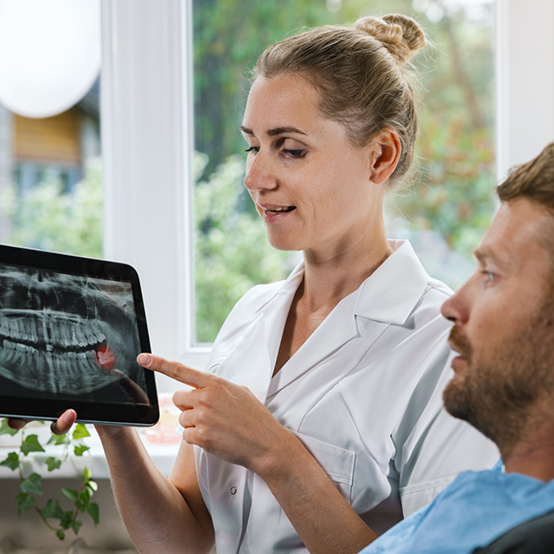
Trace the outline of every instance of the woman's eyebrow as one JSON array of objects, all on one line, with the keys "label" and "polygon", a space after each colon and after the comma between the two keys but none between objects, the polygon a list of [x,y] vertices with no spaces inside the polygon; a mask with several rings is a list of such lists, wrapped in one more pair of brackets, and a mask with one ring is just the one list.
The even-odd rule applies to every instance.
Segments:
[{"label": "woman's eyebrow", "polygon": [[[275,136],[287,133],[294,133],[304,135],[306,135],[306,133],[296,128],[292,127],[279,127],[267,130],[266,133],[269,136]],[[248,128],[241,125],[240,130],[245,134],[249,135],[254,136],[254,134],[252,130]]]}]

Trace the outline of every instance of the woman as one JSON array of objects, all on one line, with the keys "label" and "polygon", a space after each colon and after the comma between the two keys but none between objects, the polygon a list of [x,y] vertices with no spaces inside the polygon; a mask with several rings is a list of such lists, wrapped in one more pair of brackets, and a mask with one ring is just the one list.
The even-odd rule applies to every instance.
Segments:
[{"label": "woman", "polygon": [[[407,242],[386,241],[382,210],[384,194],[401,183],[412,162],[417,126],[412,90],[401,67],[424,45],[424,34],[414,20],[397,14],[382,18],[361,18],[352,29],[325,26],[287,39],[268,48],[258,62],[241,129],[249,147],[245,184],[266,226],[269,242],[278,249],[303,251],[304,260],[285,282],[255,287],[234,308],[214,344],[207,374],[149,355],[139,355],[139,363],[193,386],[193,390],[176,392],[184,440],[169,481],[156,470],[133,429],[99,427],[119,508],[131,537],[141,552],[209,552],[215,541],[218,554],[230,552],[357,552],[390,526],[427,502],[461,470],[491,466],[498,456],[493,446],[464,423],[447,417],[442,409],[441,391],[448,378],[447,322],[440,317],[439,308],[450,292],[444,285],[428,277]],[[64,432],[76,416],[69,410],[55,428]]]}]

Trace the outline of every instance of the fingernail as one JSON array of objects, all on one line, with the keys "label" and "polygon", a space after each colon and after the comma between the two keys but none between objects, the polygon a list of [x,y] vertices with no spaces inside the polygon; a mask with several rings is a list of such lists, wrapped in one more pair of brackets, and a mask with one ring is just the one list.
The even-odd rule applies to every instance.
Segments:
[{"label": "fingernail", "polygon": [[65,423],[72,423],[73,421],[73,413],[70,411],[67,412],[63,414],[63,419]]},{"label": "fingernail", "polygon": [[145,353],[138,355],[138,360],[137,360],[140,365],[147,366],[151,363],[152,359],[148,354],[143,354]]}]

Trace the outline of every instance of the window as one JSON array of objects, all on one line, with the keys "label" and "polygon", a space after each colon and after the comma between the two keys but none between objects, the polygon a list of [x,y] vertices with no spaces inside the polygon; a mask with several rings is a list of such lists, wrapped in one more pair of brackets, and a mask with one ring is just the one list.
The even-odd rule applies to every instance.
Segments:
[{"label": "window", "polygon": [[54,10],[40,1],[32,0],[27,4],[4,1],[0,5],[0,240],[7,243],[98,257],[102,256],[102,194],[101,190],[99,82],[100,62],[100,5],[98,0],[88,0],[78,5],[66,0],[57,0]]},{"label": "window", "polygon": [[[169,0],[163,3],[103,0],[103,147],[105,190],[105,247],[106,257],[130,262],[137,267],[141,276],[153,348],[157,353],[201,368],[210,348],[194,345],[193,328],[194,299],[191,261],[193,250],[191,207],[192,201],[192,158],[193,145],[192,120],[193,106],[192,83],[192,3],[187,0]],[[497,153],[498,175],[502,176],[509,166],[535,156],[554,135],[554,13],[554,4],[544,0],[529,0],[523,7],[518,0],[504,0],[496,3],[497,126]],[[388,1],[384,9],[390,11]]]},{"label": "window", "polygon": [[413,59],[421,82],[419,117],[421,132],[417,145],[419,160],[412,186],[403,192],[390,195],[387,201],[387,228],[390,238],[409,238],[430,274],[457,288],[473,269],[471,252],[488,226],[493,209],[492,187],[495,177],[494,132],[494,63],[493,58],[494,0],[395,0],[382,5],[381,1],[326,0],[246,2],[242,0],[193,0],[194,103],[195,191],[195,254],[196,342],[212,342],[233,305],[255,284],[285,278],[298,260],[298,255],[274,251],[266,241],[263,226],[242,183],[245,167],[244,143],[239,130],[249,84],[247,75],[266,46],[306,27],[353,22],[361,16],[400,12],[415,18],[424,29],[431,45]]}]

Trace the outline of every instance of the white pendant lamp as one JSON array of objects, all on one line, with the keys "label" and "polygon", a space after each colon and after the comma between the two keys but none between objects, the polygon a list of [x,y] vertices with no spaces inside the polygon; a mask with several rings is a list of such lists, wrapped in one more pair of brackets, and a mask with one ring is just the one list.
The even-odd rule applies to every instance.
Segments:
[{"label": "white pendant lamp", "polygon": [[43,118],[58,114],[70,108],[86,94],[99,75],[101,59],[100,32],[100,0],[0,0],[0,103],[14,113],[31,118]]}]

